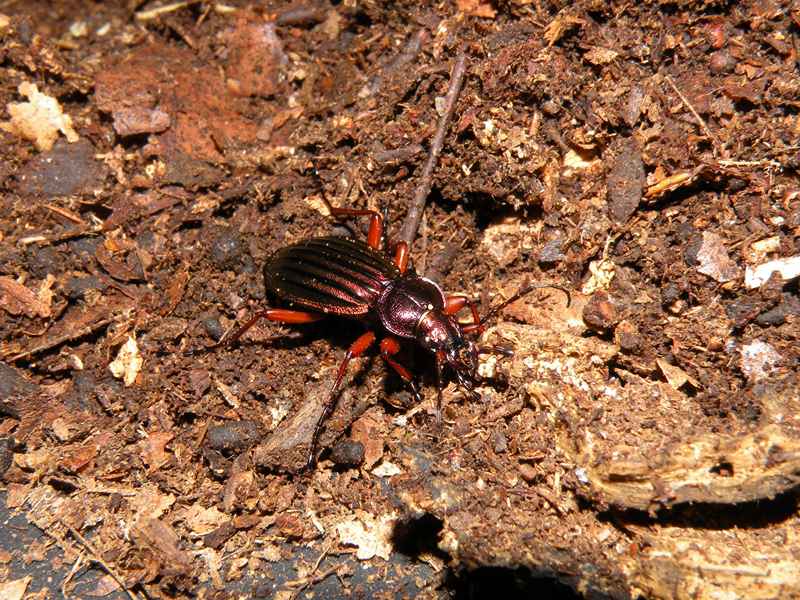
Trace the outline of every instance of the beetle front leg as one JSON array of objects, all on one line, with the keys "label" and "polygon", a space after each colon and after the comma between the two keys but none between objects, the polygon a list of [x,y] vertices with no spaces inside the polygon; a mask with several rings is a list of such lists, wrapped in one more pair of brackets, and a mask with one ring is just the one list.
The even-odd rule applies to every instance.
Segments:
[{"label": "beetle front leg", "polygon": [[396,244],[393,262],[398,268],[401,274],[405,273],[408,267],[409,259],[409,248],[407,242],[401,241]]},{"label": "beetle front leg", "polygon": [[336,403],[336,397],[347,370],[350,360],[359,356],[365,352],[374,342],[376,338],[375,334],[371,331],[367,331],[354,341],[346,352],[345,357],[339,367],[336,379],[332,388],[330,394],[321,414],[317,421],[312,437],[310,451],[307,466],[312,466],[316,455],[316,447],[323,423],[330,415]]},{"label": "beetle front leg", "polygon": [[465,296],[461,295],[446,296],[446,301],[444,309],[444,313],[448,315],[454,315],[465,307],[470,309],[474,323],[468,325],[462,326],[462,332],[467,333],[474,331],[482,332],[484,330],[476,305]]},{"label": "beetle front leg", "polygon": [[381,341],[380,346],[381,356],[384,361],[395,370],[398,374],[407,384],[414,395],[417,402],[421,402],[421,396],[417,387],[413,381],[413,377],[410,371],[393,358],[400,350],[400,343],[395,337],[386,337]]}]

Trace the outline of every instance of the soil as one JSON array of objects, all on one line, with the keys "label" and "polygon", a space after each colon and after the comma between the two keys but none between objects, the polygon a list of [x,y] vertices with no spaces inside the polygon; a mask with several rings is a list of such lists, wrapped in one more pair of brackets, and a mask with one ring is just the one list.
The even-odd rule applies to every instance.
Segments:
[{"label": "soil", "polygon": [[[104,573],[91,594],[182,598],[383,596],[441,598],[491,593],[497,573],[529,589],[546,576],[559,581],[547,593],[616,598],[800,597],[800,551],[797,485],[800,481],[800,328],[800,160],[800,11],[789,2],[555,2],[458,0],[454,3],[102,2],[5,0],[0,7],[0,461],[6,505],[43,531],[42,549],[24,562],[55,560]],[[416,193],[427,201],[411,250],[413,268],[452,292],[476,298],[481,315],[531,282],[567,289],[539,289],[508,306],[480,339],[514,353],[482,358],[476,396],[449,382],[437,421],[435,369],[431,357],[410,342],[397,357],[421,382],[421,403],[374,351],[352,361],[335,409],[325,422],[315,466],[305,467],[313,430],[346,349],[363,330],[362,323],[337,318],[294,327],[262,321],[233,343],[216,344],[260,309],[278,303],[264,289],[262,267],[275,250],[308,237],[334,234],[366,237],[366,218],[335,224],[328,205],[385,212],[389,240],[396,240]],[[16,569],[24,549],[0,554],[3,598],[23,598],[27,582]],[[451,87],[458,54],[467,57],[463,88]],[[429,164],[437,127],[445,133],[441,155]],[[68,573],[53,593],[75,587]],[[43,588],[27,597],[53,597]]]}]

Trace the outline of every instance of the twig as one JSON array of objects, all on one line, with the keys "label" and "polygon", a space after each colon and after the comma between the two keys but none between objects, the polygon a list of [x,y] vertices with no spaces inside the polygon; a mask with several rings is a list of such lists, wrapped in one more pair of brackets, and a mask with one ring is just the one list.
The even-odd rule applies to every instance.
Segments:
[{"label": "twig", "polygon": [[433,173],[438,162],[438,159],[444,144],[444,140],[447,130],[455,109],[456,102],[461,90],[466,69],[466,55],[462,49],[457,55],[452,72],[450,84],[445,99],[444,111],[440,119],[432,144],[429,156],[422,173],[421,178],[400,233],[399,239],[410,245],[416,235],[419,226],[426,201],[432,186]]},{"label": "twig", "polygon": [[79,215],[68,209],[50,204],[44,204],[44,207],[53,212],[60,215],[65,218],[75,223],[84,227],[88,227],[85,222]]},{"label": "twig", "polygon": [[783,165],[777,161],[768,159],[754,160],[730,160],[725,159],[716,161],[720,166],[727,167],[761,167],[782,168]]},{"label": "twig", "polygon": [[100,565],[116,582],[127,594],[133,600],[139,600],[137,596],[127,587],[123,580],[99,555],[90,542],[86,539],[75,529],[62,521],[63,524],[74,538],[80,542],[85,548],[89,554],[89,558],[94,562]]},{"label": "twig", "polygon": [[711,132],[706,123],[700,116],[688,100],[678,88],[670,76],[666,75],[665,79],[679,97],[687,109],[691,112],[706,135],[713,142],[713,149],[715,156],[721,151],[722,144],[717,137]]},{"label": "twig", "polygon": [[79,554],[69,572],[62,582],[61,587],[61,591],[63,596],[68,599],[69,595],[67,592],[67,587],[69,583],[75,575],[82,567],[84,563],[84,554]]},{"label": "twig", "polygon": [[106,318],[81,328],[75,331],[71,331],[48,340],[39,345],[12,356],[6,356],[5,349],[0,345],[0,358],[8,362],[13,362],[58,346],[66,342],[72,341],[90,334],[98,330],[112,322],[114,318]]},{"label": "twig", "polygon": [[309,6],[292,6],[278,14],[275,19],[276,26],[305,26],[318,24],[325,20],[325,7],[321,5],[311,5]]},{"label": "twig", "polygon": [[198,2],[200,0],[189,0],[187,1],[181,1],[152,9],[135,13],[135,19],[138,21],[146,21],[153,20],[165,14],[179,10],[190,5]]}]

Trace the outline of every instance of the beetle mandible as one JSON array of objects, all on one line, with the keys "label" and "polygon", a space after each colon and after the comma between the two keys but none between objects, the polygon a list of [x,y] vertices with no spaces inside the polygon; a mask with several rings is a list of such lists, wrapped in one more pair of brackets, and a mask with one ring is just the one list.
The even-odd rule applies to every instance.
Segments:
[{"label": "beetle mandible", "polygon": [[[482,354],[511,354],[507,350],[491,346],[479,346],[466,335],[482,332],[489,321],[508,305],[536,289],[553,288],[563,291],[570,302],[569,291],[557,285],[545,284],[523,286],[516,294],[492,308],[484,317],[480,317],[476,305],[465,295],[446,295],[437,283],[417,274],[409,262],[409,247],[404,241],[398,242],[392,254],[385,247],[383,219],[379,213],[371,210],[333,207],[326,201],[332,216],[337,219],[367,216],[370,220],[366,243],[351,237],[330,236],[309,238],[280,249],[269,258],[263,269],[266,291],[285,303],[289,308],[268,308],[260,311],[221,344],[234,342],[258,321],[264,319],[285,324],[302,324],[314,322],[329,316],[338,316],[361,321],[368,329],[352,343],[339,367],[333,387],[315,426],[310,448],[309,465],[315,460],[317,442],[323,424],[332,411],[350,361],[366,352],[377,340],[376,332],[384,334],[379,344],[380,356],[408,385],[418,401],[420,396],[410,371],[394,358],[401,348],[401,340],[412,340],[434,355],[437,373],[437,418],[440,418],[443,368],[450,368],[460,386],[473,394],[477,378],[478,356]],[[461,325],[455,314],[467,307],[472,314],[472,323]]]}]

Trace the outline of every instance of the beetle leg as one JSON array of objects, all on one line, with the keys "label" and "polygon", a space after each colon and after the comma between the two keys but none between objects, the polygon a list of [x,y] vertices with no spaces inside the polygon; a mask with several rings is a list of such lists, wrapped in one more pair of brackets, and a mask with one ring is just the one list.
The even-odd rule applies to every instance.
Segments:
[{"label": "beetle leg", "polygon": [[336,379],[332,388],[330,394],[321,414],[316,423],[312,437],[308,465],[309,466],[313,463],[316,455],[317,442],[321,431],[322,425],[332,412],[336,402],[336,396],[346,373],[350,360],[359,356],[365,352],[374,342],[376,338],[375,334],[371,331],[367,331],[354,341],[348,349],[342,362],[339,367]]},{"label": "beetle leg", "polygon": [[421,402],[421,397],[418,388],[414,383],[412,374],[408,369],[396,361],[393,356],[399,352],[401,347],[399,341],[394,337],[386,337],[381,341],[380,346],[381,356],[386,363],[391,366],[408,385],[414,395],[417,402]]},{"label": "beetle leg", "polygon": [[474,331],[482,332],[484,328],[483,326],[475,304],[465,296],[459,295],[455,295],[446,297],[444,313],[448,315],[454,315],[465,307],[469,307],[473,320],[472,324],[461,326],[463,332],[468,333]]},{"label": "beetle leg", "polygon": [[395,253],[393,261],[403,275],[405,273],[408,267],[409,259],[409,252],[408,243],[401,241],[396,244]]},{"label": "beetle leg", "polygon": [[513,350],[500,346],[492,345],[487,346],[479,346],[477,349],[477,354],[482,355],[497,354],[509,357],[515,356]]},{"label": "beetle leg", "polygon": [[265,319],[279,323],[290,324],[300,324],[309,323],[323,319],[325,315],[312,312],[284,309],[266,309],[256,313],[252,318],[243,325],[230,336],[225,336],[216,344],[219,346],[226,344],[231,344],[237,340],[261,319]]},{"label": "beetle leg", "polygon": [[372,248],[376,250],[380,249],[383,232],[383,222],[379,213],[375,211],[362,209],[337,208],[330,206],[331,215],[335,217],[360,216],[370,216],[370,223],[367,240],[367,244]]}]

